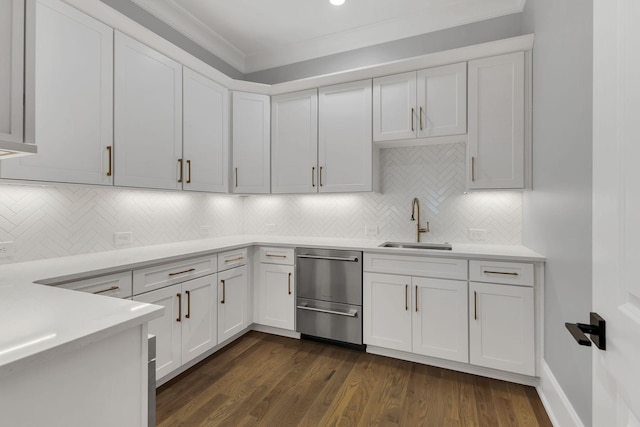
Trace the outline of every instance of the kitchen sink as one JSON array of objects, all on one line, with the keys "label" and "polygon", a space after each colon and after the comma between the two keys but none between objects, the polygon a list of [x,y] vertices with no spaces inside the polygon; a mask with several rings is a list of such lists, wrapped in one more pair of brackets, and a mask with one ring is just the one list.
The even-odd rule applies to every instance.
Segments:
[{"label": "kitchen sink", "polygon": [[452,245],[448,243],[422,243],[400,242],[386,242],[378,246],[381,247],[392,248],[415,249],[440,250],[452,250]]}]

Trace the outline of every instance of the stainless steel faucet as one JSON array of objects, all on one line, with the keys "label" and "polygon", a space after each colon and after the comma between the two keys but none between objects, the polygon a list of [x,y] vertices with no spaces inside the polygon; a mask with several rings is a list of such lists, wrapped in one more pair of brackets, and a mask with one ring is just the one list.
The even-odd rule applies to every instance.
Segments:
[{"label": "stainless steel faucet", "polygon": [[420,223],[420,210],[419,201],[417,197],[412,200],[412,208],[411,221],[416,221],[417,216],[416,233],[416,242],[420,242],[420,234],[423,233],[429,232],[429,222],[426,223],[426,227],[421,228]]}]

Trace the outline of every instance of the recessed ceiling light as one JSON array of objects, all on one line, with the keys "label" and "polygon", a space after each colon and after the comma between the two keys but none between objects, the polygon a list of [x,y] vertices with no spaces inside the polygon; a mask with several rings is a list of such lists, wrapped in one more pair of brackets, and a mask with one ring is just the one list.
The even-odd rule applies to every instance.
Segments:
[{"label": "recessed ceiling light", "polygon": [[345,0],[329,0],[331,4],[337,6],[341,5],[345,3]]}]

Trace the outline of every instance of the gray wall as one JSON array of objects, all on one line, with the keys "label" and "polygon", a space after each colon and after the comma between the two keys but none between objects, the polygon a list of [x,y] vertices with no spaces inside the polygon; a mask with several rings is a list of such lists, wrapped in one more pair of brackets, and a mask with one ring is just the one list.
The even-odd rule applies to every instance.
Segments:
[{"label": "gray wall", "polygon": [[526,32],[535,32],[533,56],[533,155],[534,191],[525,194],[523,209],[523,243],[548,257],[545,275],[545,344],[544,359],[585,425],[591,426],[591,352],[589,348],[578,346],[564,327],[565,322],[587,322],[592,303],[591,251],[592,247],[591,219],[592,183],[592,116],[593,0],[528,0],[523,16],[523,27]]},{"label": "gray wall", "polygon": [[366,66],[462,47],[507,38],[522,35],[522,29],[521,14],[514,14],[501,17],[390,42],[315,59],[247,74],[244,79],[251,81],[268,84],[273,84]]},{"label": "gray wall", "polygon": [[134,3],[130,0],[100,0],[104,3],[164,38],[227,75],[235,79],[243,79],[244,75],[239,71],[174,29]]}]

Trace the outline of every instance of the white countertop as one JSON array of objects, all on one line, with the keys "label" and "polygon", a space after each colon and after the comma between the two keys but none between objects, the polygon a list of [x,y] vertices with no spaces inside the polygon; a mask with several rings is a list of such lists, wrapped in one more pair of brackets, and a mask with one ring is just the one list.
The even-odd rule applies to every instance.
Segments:
[{"label": "white countertop", "polygon": [[451,251],[415,249],[380,248],[383,241],[308,237],[252,236],[247,235],[208,239],[125,249],[29,262],[0,265],[0,324],[2,328],[0,335],[0,376],[51,351],[60,351],[74,345],[79,346],[113,333],[148,321],[162,315],[162,307],[35,284],[40,283],[48,284],[65,282],[123,271],[166,262],[181,258],[192,257],[254,245],[273,245],[291,247],[323,247],[435,257],[487,259],[510,261],[544,262],[546,258],[522,246],[463,244],[454,244]]}]

